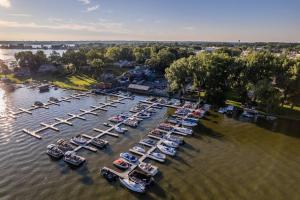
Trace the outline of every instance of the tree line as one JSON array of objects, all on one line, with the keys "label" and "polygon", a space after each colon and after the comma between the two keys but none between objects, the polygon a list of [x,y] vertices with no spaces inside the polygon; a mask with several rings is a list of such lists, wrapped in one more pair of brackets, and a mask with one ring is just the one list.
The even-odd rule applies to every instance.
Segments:
[{"label": "tree line", "polygon": [[186,86],[191,85],[193,89],[205,92],[205,97],[208,102],[219,105],[223,105],[229,93],[233,92],[237,95],[237,100],[243,103],[252,103],[256,102],[262,109],[268,112],[273,112],[279,105],[288,104],[294,105],[300,103],[300,60],[291,59],[286,55],[277,56],[269,51],[253,51],[248,54],[242,56],[238,54],[228,52],[221,49],[213,53],[201,53],[184,58],[179,59],[173,62],[170,67],[166,69],[165,76],[169,83],[170,90],[175,91],[180,91],[184,94]]}]

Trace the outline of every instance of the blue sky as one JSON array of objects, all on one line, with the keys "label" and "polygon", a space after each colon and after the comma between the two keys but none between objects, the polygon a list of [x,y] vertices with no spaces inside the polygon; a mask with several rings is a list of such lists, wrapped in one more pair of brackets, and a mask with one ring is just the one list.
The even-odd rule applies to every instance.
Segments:
[{"label": "blue sky", "polygon": [[300,42],[300,0],[294,0],[0,0],[0,40],[182,40],[189,41],[193,40],[202,41],[271,41]]}]

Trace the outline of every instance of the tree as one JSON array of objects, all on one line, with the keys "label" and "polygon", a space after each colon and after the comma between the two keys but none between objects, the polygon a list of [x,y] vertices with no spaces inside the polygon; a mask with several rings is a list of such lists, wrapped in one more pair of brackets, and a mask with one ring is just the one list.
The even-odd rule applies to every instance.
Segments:
[{"label": "tree", "polygon": [[105,56],[109,61],[114,62],[119,61],[120,57],[120,48],[118,47],[111,47],[107,49],[105,55]]},{"label": "tree", "polygon": [[273,86],[271,81],[267,79],[263,79],[265,80],[261,80],[255,85],[254,90],[254,94],[259,104],[259,107],[264,110],[268,113],[274,112],[278,106],[279,106],[280,102],[281,95],[279,90]]},{"label": "tree", "polygon": [[18,63],[21,68],[26,68],[30,69],[31,72],[36,72],[42,64],[44,64],[48,62],[47,58],[43,51],[38,51],[34,54],[30,51],[22,51],[24,52],[19,52],[15,54],[15,57]]},{"label": "tree", "polygon": [[92,60],[90,64],[96,73],[98,74],[102,71],[104,66],[104,62],[100,59],[95,59],[93,60]]},{"label": "tree", "polygon": [[67,50],[67,51],[63,53],[62,58],[63,63],[67,65],[73,65],[74,68],[77,72],[80,68],[80,66],[84,66],[87,65],[87,60],[85,52],[82,50],[77,51],[71,50]]},{"label": "tree", "polygon": [[164,72],[167,67],[169,67],[172,62],[176,59],[174,54],[169,51],[169,49],[165,48],[160,50],[159,50],[157,54],[154,54],[151,58],[146,61],[146,64],[149,65],[159,72]]},{"label": "tree", "polygon": [[48,58],[51,63],[55,65],[59,65],[61,64],[62,58],[60,54],[56,51],[52,51]]}]

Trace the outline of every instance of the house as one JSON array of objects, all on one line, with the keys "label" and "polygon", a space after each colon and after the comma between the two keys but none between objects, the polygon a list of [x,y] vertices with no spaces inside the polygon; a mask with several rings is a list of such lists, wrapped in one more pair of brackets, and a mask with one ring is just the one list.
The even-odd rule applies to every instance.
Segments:
[{"label": "house", "polygon": [[44,64],[40,66],[38,70],[38,73],[52,73],[57,71],[58,70],[57,67],[52,64]]},{"label": "house", "polygon": [[114,63],[114,65],[120,67],[120,68],[127,67],[127,68],[130,67],[134,67],[135,64],[133,64],[135,63],[127,60],[119,60],[119,61]]},{"label": "house", "polygon": [[150,90],[150,87],[149,86],[134,84],[130,84],[128,87],[128,91],[134,92],[137,93],[147,94]]}]

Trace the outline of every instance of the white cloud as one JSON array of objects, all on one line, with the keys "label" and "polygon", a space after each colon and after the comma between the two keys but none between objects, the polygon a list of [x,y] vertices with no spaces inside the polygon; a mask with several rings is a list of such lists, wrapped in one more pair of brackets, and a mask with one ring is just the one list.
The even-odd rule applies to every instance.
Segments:
[{"label": "white cloud", "polygon": [[43,29],[61,30],[68,31],[83,31],[99,33],[128,33],[128,30],[124,28],[122,23],[113,22],[105,21],[101,21],[85,23],[72,23],[70,22],[66,23],[57,21],[47,25],[43,24],[39,24],[32,22],[25,23],[21,22],[13,21],[8,21],[0,20],[0,28],[22,28]]},{"label": "white cloud", "polygon": [[22,13],[12,13],[7,15],[10,15],[8,16],[21,17],[30,17],[33,15]]},{"label": "white cloud", "polygon": [[7,8],[11,7],[11,3],[10,0],[0,0],[0,6]]},{"label": "white cloud", "polygon": [[94,5],[96,6],[89,7],[85,10],[88,12],[91,12],[96,10],[99,9],[100,5]]},{"label": "white cloud", "polygon": [[195,27],[191,26],[187,26],[182,28],[185,30],[190,31],[191,31],[195,30]]},{"label": "white cloud", "polygon": [[86,4],[86,5],[91,3],[90,0],[77,0],[80,2],[84,4]]}]

